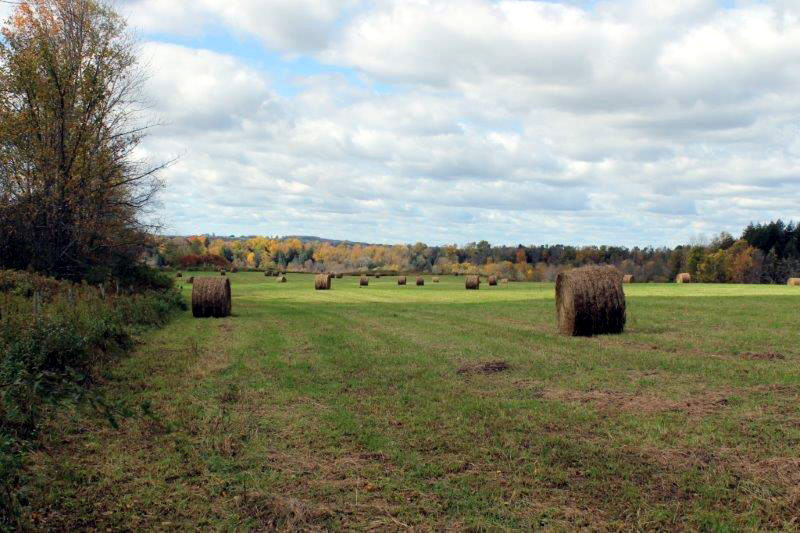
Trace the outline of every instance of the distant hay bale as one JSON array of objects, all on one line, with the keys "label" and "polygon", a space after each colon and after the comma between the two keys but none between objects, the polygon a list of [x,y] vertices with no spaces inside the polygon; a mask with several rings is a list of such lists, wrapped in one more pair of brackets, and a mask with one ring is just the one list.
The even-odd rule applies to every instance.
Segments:
[{"label": "distant hay bale", "polygon": [[556,280],[556,301],[558,328],[560,333],[573,336],[591,336],[597,334],[622,333],[626,322],[626,306],[621,273],[613,266],[588,266],[559,273]]},{"label": "distant hay bale", "polygon": [[497,277],[494,275],[490,275],[488,278],[488,284],[491,286],[496,286],[498,281]]},{"label": "distant hay bale", "polygon": [[792,286],[800,286],[800,278],[789,278],[787,284],[787,285]]},{"label": "distant hay bale", "polygon": [[627,274],[623,276],[623,283],[633,283],[634,281],[634,276],[631,274]]},{"label": "distant hay bale", "polygon": [[231,295],[230,280],[226,279],[207,277],[194,279],[192,293],[192,313],[195,318],[213,317],[217,318],[229,316],[231,311]]},{"label": "distant hay bale", "polygon": [[465,288],[468,290],[478,290],[480,285],[480,278],[475,275],[468,275],[465,280]]},{"label": "distant hay bale", "polygon": [[679,273],[676,278],[676,283],[691,283],[691,275],[688,273]]},{"label": "distant hay bale", "polygon": [[416,278],[416,285],[419,286],[424,286],[424,278],[420,276]]},{"label": "distant hay bale", "polygon": [[397,284],[400,285],[406,285],[406,280],[407,282],[406,276],[398,276],[397,280]]},{"label": "distant hay bale", "polygon": [[432,280],[433,283],[439,283],[440,281],[439,277],[433,277]]},{"label": "distant hay bale", "polygon": [[287,279],[284,275],[280,275],[276,278],[276,282],[280,283],[284,283],[288,280]]},{"label": "distant hay bale", "polygon": [[182,278],[182,274],[181,272],[177,272],[176,277],[177,278]]},{"label": "distant hay bale", "polygon": [[193,284],[194,280],[194,276],[192,276],[188,278],[187,283],[189,284]]},{"label": "distant hay bale", "polygon": [[367,276],[363,275],[360,278],[359,285],[362,286],[368,286],[369,282],[369,278]]},{"label": "distant hay bale", "polygon": [[315,290],[329,290],[331,287],[331,282],[329,274],[319,274],[315,276]]}]

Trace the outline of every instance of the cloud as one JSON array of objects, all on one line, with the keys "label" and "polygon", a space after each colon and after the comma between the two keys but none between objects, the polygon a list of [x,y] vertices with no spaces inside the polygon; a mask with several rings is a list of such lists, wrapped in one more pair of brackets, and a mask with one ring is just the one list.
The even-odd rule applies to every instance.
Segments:
[{"label": "cloud", "polygon": [[[360,240],[462,242],[484,238],[498,242],[601,242],[631,244],[676,244],[702,232],[730,231],[736,235],[749,220],[795,216],[800,176],[800,10],[793,2],[765,2],[725,8],[710,0],[631,0],[598,4],[472,0],[388,0],[380,2],[276,1],[269,10],[253,0],[156,2],[137,0],[128,4],[133,22],[149,32],[195,36],[193,48],[154,41],[144,47],[152,77],[148,89],[158,115],[169,123],[144,144],[147,155],[186,154],[169,172],[165,203],[174,232],[215,231],[222,233],[313,233]],[[220,31],[262,43],[264,53],[280,53],[280,64],[214,51],[216,40],[201,36]]]}]

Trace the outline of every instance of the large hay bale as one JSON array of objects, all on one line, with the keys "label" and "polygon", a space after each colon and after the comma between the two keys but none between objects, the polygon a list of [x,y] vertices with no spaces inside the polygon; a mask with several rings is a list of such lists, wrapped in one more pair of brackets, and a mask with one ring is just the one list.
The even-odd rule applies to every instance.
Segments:
[{"label": "large hay bale", "polygon": [[397,280],[397,284],[400,285],[406,285],[407,278],[405,277],[407,276],[398,276]]},{"label": "large hay bale", "polygon": [[588,266],[559,273],[556,280],[556,301],[558,328],[560,333],[573,336],[591,336],[597,334],[622,333],[626,322],[626,306],[621,273],[613,266]]},{"label": "large hay bale", "polygon": [[420,276],[416,278],[416,285],[419,286],[424,286],[424,277]]},{"label": "large hay bale", "polygon": [[194,279],[192,293],[192,313],[194,317],[214,317],[216,318],[228,316],[231,311],[231,293],[230,282],[227,278],[223,279],[210,277],[203,277]]},{"label": "large hay bale", "polygon": [[280,275],[276,278],[276,282],[281,283],[286,283],[287,279],[284,275]]},{"label": "large hay bale", "polygon": [[359,284],[361,286],[368,286],[369,282],[369,278],[367,276],[363,275],[360,277]]},{"label": "large hay bale", "polygon": [[319,274],[315,276],[315,290],[329,290],[331,287],[331,282],[329,274]]},{"label": "large hay bale", "polygon": [[433,277],[432,280],[433,283],[439,283],[440,281],[439,277]]},{"label": "large hay bale", "polygon": [[633,283],[634,281],[634,276],[631,274],[627,274],[623,276],[623,283]]},{"label": "large hay bale", "polygon": [[497,286],[497,281],[498,283],[497,276],[493,275],[490,275],[488,278],[488,284],[491,286]]},{"label": "large hay bale", "polygon": [[691,281],[691,275],[688,273],[679,273],[676,278],[676,283],[690,283]]},{"label": "large hay bale", "polygon": [[800,278],[789,278],[787,284],[787,285],[792,286],[800,286]]},{"label": "large hay bale", "polygon": [[465,288],[468,290],[478,290],[480,285],[480,278],[475,275],[468,275],[465,280]]}]

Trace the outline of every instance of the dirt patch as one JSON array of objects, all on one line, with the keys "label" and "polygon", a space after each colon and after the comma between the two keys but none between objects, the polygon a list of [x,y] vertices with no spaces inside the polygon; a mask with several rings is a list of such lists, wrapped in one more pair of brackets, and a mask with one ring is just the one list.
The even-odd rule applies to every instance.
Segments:
[{"label": "dirt patch", "polygon": [[477,374],[483,374],[487,375],[496,373],[507,370],[511,367],[506,361],[497,361],[479,362],[466,364],[460,367],[457,371],[457,373],[462,375]]},{"label": "dirt patch", "polygon": [[621,411],[641,413],[676,412],[682,412],[692,416],[702,416],[716,411],[725,407],[728,403],[728,399],[731,395],[731,391],[725,390],[708,391],[684,400],[676,401],[651,395],[641,394],[631,394],[617,391],[597,390],[581,391],[557,389],[544,389],[541,394],[545,398],[591,405],[601,411]]},{"label": "dirt patch", "polygon": [[764,361],[779,360],[783,360],[786,358],[783,354],[775,352],[767,352],[759,353],[751,352],[741,353],[740,356],[741,358],[747,360],[759,360]]}]

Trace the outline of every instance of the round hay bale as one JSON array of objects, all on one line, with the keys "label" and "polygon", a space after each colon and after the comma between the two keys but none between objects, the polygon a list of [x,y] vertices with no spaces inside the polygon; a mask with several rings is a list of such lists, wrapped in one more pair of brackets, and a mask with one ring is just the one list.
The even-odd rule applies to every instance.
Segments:
[{"label": "round hay bale", "polygon": [[634,281],[634,276],[631,274],[627,274],[623,276],[623,283],[633,283]]},{"label": "round hay bale", "polygon": [[688,273],[679,273],[676,278],[676,283],[691,283],[691,275]]},{"label": "round hay bale", "polygon": [[800,286],[800,278],[789,278],[787,284],[789,286]]},{"label": "round hay bale", "polygon": [[490,275],[488,278],[488,284],[491,286],[497,286],[498,280],[497,276],[495,275]]},{"label": "round hay bale", "polygon": [[478,290],[480,285],[480,277],[473,275],[468,275],[465,280],[465,288],[468,290]]},{"label": "round hay bale", "polygon": [[276,282],[281,283],[286,283],[287,279],[284,275],[280,275],[276,278]]},{"label": "round hay bale", "polygon": [[424,277],[420,276],[416,278],[416,285],[419,286],[424,286]]},{"label": "round hay bale", "polygon": [[369,278],[367,276],[363,275],[360,277],[359,284],[361,286],[368,286],[369,282]]},{"label": "round hay bale", "polygon": [[407,280],[406,276],[398,276],[397,280],[397,284],[400,285],[406,285]]},{"label": "round hay bale", "polygon": [[315,276],[315,290],[330,290],[331,286],[330,276],[327,274],[319,274]]},{"label": "round hay bale", "polygon": [[176,274],[176,278],[182,278],[182,274],[183,273],[179,272]]},{"label": "round hay bale", "polygon": [[439,283],[440,281],[439,277],[433,277],[432,279],[433,283]]},{"label": "round hay bale", "polygon": [[591,336],[597,334],[622,333],[626,322],[626,305],[621,273],[613,266],[588,266],[559,273],[556,280],[556,301],[558,328],[560,333],[573,336]]},{"label": "round hay bale", "polygon": [[223,279],[210,277],[204,277],[194,280],[192,292],[192,315],[197,318],[212,317],[216,318],[229,316],[231,311],[231,293],[230,282],[227,278]]}]

